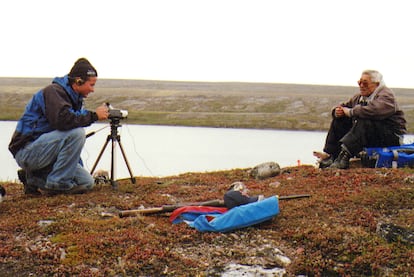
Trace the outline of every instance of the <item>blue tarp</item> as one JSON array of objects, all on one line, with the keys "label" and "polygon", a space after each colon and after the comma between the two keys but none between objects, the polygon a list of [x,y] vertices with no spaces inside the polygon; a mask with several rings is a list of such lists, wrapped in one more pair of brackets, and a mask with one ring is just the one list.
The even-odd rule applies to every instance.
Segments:
[{"label": "blue tarp", "polygon": [[212,232],[226,232],[250,226],[266,221],[276,216],[279,212],[278,198],[274,196],[265,199],[261,201],[243,205],[233,208],[223,214],[215,215],[200,215],[193,221],[188,224],[201,232],[211,231]]},{"label": "blue tarp", "polygon": [[[414,167],[414,143],[410,144],[404,144],[400,146],[384,147],[372,148],[368,148],[364,149],[368,156],[372,160],[376,160],[375,167],[379,168],[384,167],[388,168],[395,167]],[[394,161],[394,166],[392,165]]]}]

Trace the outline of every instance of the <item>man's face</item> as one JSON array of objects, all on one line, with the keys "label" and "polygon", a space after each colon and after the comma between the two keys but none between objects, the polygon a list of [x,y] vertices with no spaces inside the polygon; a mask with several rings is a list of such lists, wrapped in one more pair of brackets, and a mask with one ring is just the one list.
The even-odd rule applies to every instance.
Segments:
[{"label": "man's face", "polygon": [[74,88],[75,91],[82,96],[86,98],[90,93],[94,92],[94,88],[97,80],[97,77],[89,77],[87,81],[84,84],[80,85],[75,85]]},{"label": "man's face", "polygon": [[372,82],[370,76],[366,74],[363,74],[358,82],[358,83],[360,90],[360,94],[363,96],[368,96],[372,94],[378,86],[380,84]]}]

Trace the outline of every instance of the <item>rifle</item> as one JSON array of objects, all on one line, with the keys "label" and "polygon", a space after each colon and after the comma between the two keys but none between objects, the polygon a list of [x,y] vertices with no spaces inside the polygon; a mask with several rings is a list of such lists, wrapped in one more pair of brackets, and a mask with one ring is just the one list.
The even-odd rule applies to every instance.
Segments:
[{"label": "rifle", "polygon": [[[223,200],[213,200],[202,202],[184,203],[172,205],[164,205],[160,207],[149,208],[141,209],[123,210],[119,212],[119,217],[121,218],[129,216],[133,216],[139,214],[145,215],[146,214],[163,213],[172,212],[177,209],[182,207],[189,206],[204,206],[221,207],[225,207]],[[298,195],[277,196],[279,200],[287,200],[301,198],[307,198],[311,196],[308,194],[302,194]]]},{"label": "rifle", "polygon": [[223,200],[209,200],[211,201],[202,202],[188,203],[184,203],[173,205],[164,205],[160,207],[142,209],[124,210],[119,212],[119,217],[123,217],[130,216],[138,214],[145,214],[162,213],[171,212],[181,207],[190,206],[204,206],[221,207],[225,207],[224,202]]}]

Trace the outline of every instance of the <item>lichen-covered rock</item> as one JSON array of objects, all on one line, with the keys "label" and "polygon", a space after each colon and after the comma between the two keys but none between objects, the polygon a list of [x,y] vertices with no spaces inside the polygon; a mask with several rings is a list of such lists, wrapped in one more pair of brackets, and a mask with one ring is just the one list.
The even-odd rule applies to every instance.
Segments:
[{"label": "lichen-covered rock", "polygon": [[250,172],[250,176],[260,180],[276,176],[280,174],[281,170],[281,169],[278,163],[274,162],[265,162],[254,167]]},{"label": "lichen-covered rock", "polygon": [[391,223],[379,223],[377,226],[377,234],[383,238],[389,243],[394,242],[400,242],[412,245],[414,245],[414,232],[404,228]]}]

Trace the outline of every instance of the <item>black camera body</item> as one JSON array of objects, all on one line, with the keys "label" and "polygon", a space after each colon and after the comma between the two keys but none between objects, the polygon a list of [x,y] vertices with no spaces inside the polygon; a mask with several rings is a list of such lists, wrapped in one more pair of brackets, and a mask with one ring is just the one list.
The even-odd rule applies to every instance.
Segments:
[{"label": "black camera body", "polygon": [[109,112],[109,119],[116,118],[122,119],[127,118],[128,114],[128,111],[126,110],[114,109],[110,109]]},{"label": "black camera body", "polygon": [[128,114],[128,111],[126,110],[112,108],[114,107],[108,103],[105,104],[108,106],[109,115],[108,118],[112,120],[113,119],[123,119],[127,118]]}]

